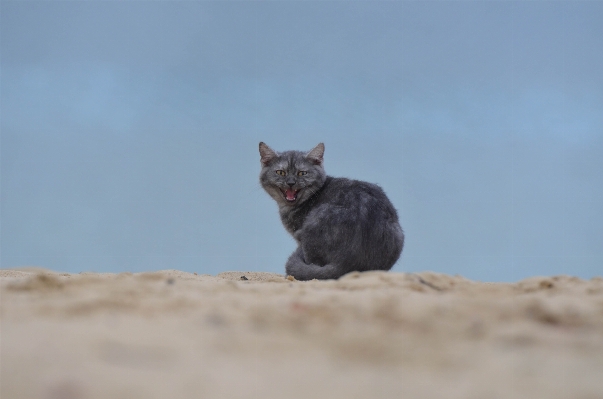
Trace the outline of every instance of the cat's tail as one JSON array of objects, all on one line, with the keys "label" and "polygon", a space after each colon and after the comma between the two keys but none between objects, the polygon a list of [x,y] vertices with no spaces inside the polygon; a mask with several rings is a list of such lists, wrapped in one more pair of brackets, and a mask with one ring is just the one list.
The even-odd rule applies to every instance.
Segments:
[{"label": "cat's tail", "polygon": [[289,258],[286,264],[286,274],[292,276],[297,280],[304,281],[315,279],[337,279],[346,273],[335,265],[329,264],[322,266],[305,263],[299,247]]}]

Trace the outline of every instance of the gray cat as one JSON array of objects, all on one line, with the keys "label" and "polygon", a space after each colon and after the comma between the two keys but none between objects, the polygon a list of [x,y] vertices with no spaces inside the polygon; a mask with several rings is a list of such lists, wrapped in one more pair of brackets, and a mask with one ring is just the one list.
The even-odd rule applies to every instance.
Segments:
[{"label": "gray cat", "polygon": [[298,247],[289,258],[286,264],[286,273],[300,280],[323,279],[336,279],[351,271],[389,270],[400,256],[404,241],[404,235],[398,221],[397,212],[380,187],[371,183],[327,176],[323,168],[324,143],[320,143],[309,152],[289,151],[277,153],[262,141],[259,145],[262,168],[259,181],[269,195],[277,202],[282,223],[298,242]]}]

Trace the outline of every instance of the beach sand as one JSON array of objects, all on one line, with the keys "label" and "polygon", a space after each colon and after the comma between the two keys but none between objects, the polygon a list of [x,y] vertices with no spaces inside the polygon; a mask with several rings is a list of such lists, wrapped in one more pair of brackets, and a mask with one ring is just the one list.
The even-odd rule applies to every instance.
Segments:
[{"label": "beach sand", "polygon": [[415,274],[375,272],[349,274],[336,281],[293,282],[277,274],[253,272],[226,272],[213,277],[169,270],[159,272],[110,274],[98,273],[65,274],[36,269],[1,270],[0,343],[0,395],[1,399],[170,398],[426,398],[603,399],[603,278],[584,280],[568,276],[536,277],[513,283],[479,283],[460,277],[426,272]]}]

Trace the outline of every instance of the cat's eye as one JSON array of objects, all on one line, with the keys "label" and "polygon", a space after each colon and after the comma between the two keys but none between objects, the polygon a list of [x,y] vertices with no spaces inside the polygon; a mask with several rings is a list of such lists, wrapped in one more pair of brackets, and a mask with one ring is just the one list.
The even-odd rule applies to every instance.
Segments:
[{"label": "cat's eye", "polygon": [[285,176],[286,174],[286,172],[282,170],[276,170],[276,173],[281,176]]},{"label": "cat's eye", "polygon": [[305,171],[298,171],[297,175],[299,176],[303,176],[307,174],[307,172]]}]

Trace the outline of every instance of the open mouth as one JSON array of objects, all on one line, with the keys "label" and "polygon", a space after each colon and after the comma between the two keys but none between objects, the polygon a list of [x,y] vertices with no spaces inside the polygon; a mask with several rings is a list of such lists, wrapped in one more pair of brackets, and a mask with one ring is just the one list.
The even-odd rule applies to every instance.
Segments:
[{"label": "open mouth", "polygon": [[297,198],[297,196],[300,190],[296,190],[289,188],[285,190],[280,189],[288,202],[295,202]]}]

